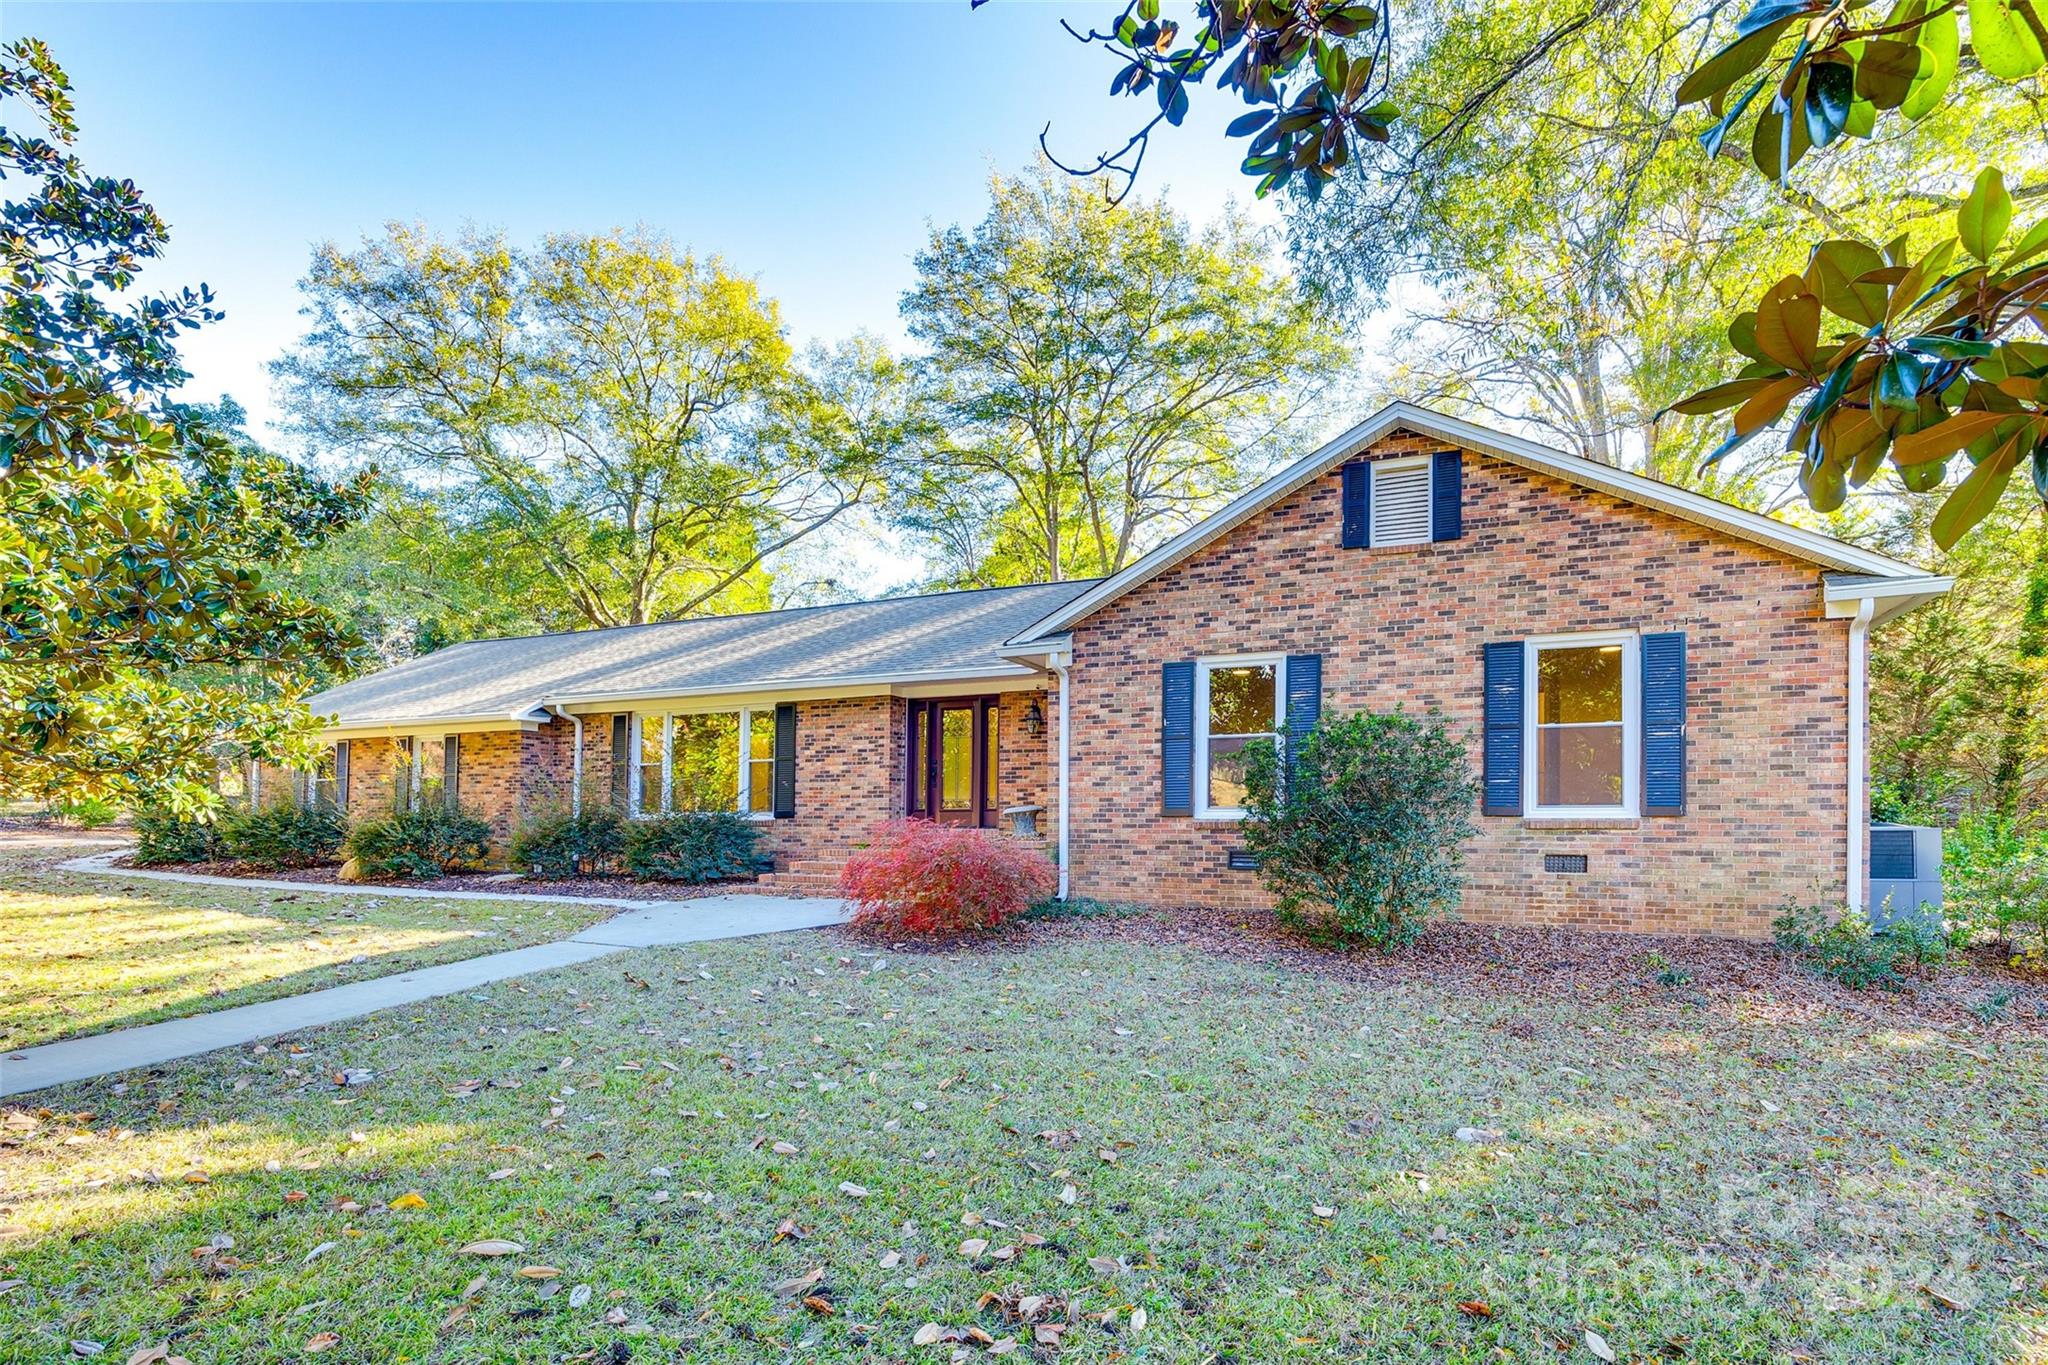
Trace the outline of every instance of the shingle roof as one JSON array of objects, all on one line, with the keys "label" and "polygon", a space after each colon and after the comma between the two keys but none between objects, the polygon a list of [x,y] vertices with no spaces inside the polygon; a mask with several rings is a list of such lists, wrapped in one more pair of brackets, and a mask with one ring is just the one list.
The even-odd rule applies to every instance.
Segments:
[{"label": "shingle roof", "polygon": [[908,680],[935,674],[1013,675],[1024,670],[995,653],[1005,640],[1089,587],[1092,579],[961,592],[457,644],[310,697],[311,710],[334,725],[353,726],[524,716],[544,704],[650,695],[758,691]]}]

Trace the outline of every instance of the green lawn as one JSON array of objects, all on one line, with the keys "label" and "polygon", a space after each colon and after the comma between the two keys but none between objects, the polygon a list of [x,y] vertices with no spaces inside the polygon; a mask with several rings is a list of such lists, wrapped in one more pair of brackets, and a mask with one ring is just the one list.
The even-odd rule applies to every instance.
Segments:
[{"label": "green lawn", "polygon": [[[632,954],[169,1069],[164,1078],[46,1092],[0,1130],[0,1361],[60,1361],[73,1341],[102,1343],[110,1360],[165,1342],[196,1365],[310,1359],[371,1362],[949,1360],[954,1345],[914,1346],[920,1327],[975,1328],[1043,1361],[1597,1361],[1589,1330],[1620,1360],[2036,1362],[2048,1354],[2048,1060],[2038,1039],[1963,1036],[1761,996],[1641,990],[1619,1005],[1485,987],[1374,984],[1125,941],[1102,924],[984,950],[881,957],[836,935],[804,934]],[[1018,1302],[1067,1326],[1053,1347],[1004,1309]],[[345,1066],[374,1069],[370,1083],[341,1090],[329,1078]],[[462,1254],[482,1238],[521,1244],[503,1258]],[[1462,1125],[1498,1129],[1496,1144],[1457,1141]]]},{"label": "green lawn", "polygon": [[0,1051],[259,1001],[567,936],[612,913],[612,909],[531,903],[385,898],[200,885],[53,872],[49,865],[93,849],[0,842]]}]

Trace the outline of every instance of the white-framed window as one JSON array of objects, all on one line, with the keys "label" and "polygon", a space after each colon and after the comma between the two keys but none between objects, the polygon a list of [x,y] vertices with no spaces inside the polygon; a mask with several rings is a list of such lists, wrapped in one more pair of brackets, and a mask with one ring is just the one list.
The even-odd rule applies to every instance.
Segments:
[{"label": "white-framed window", "polygon": [[1244,761],[1247,748],[1259,743],[1278,744],[1284,713],[1286,658],[1284,654],[1260,654],[1196,660],[1195,685],[1195,817],[1209,819],[1240,819],[1245,813]]},{"label": "white-framed window", "polygon": [[1524,731],[1524,810],[1536,816],[1634,817],[1639,810],[1640,704],[1639,652],[1635,632],[1604,632],[1543,637],[1525,640]]},{"label": "white-framed window", "polygon": [[1369,545],[1375,548],[1430,543],[1433,539],[1432,460],[1426,455],[1374,461],[1371,465]]},{"label": "white-framed window", "polygon": [[634,715],[631,743],[635,758],[630,777],[632,811],[637,815],[722,811],[743,813],[753,818],[770,818],[773,812],[774,711],[773,707]]}]

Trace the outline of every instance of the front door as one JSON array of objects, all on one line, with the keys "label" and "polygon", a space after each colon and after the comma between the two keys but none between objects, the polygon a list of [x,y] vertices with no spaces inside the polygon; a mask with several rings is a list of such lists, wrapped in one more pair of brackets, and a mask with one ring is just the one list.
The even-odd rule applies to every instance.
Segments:
[{"label": "front door", "polygon": [[909,716],[908,814],[947,823],[993,827],[998,818],[998,711],[995,697],[911,702]]}]

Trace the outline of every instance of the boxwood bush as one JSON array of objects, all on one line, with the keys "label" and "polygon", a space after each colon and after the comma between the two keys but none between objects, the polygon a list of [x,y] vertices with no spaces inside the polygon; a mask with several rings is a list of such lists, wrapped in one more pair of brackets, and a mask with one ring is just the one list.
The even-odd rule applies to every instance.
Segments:
[{"label": "boxwood bush", "polygon": [[349,829],[343,849],[356,864],[358,873],[365,878],[432,878],[451,871],[475,870],[486,864],[491,832],[488,822],[470,810],[431,802],[387,815],[360,820]]},{"label": "boxwood bush", "polygon": [[1477,793],[1465,750],[1435,714],[1420,718],[1397,711],[1387,714],[1360,712],[1338,718],[1325,714],[1285,759],[1273,744],[1254,744],[1246,750],[1247,819],[1242,826],[1247,849],[1258,858],[1261,880],[1274,893],[1281,919],[1326,940],[1389,949],[1412,943],[1430,918],[1457,906],[1464,884],[1462,844],[1475,833],[1471,815]]},{"label": "boxwood bush", "polygon": [[581,875],[604,875],[618,872],[626,845],[626,826],[620,816],[607,806],[574,815],[564,812],[547,814],[525,822],[510,844],[509,861],[512,868],[539,878],[563,878]]},{"label": "boxwood bush", "polygon": [[141,866],[211,862],[225,856],[218,823],[202,823],[189,817],[159,810],[138,810],[135,816],[136,849],[132,861]]},{"label": "boxwood bush", "polygon": [[734,813],[692,813],[630,823],[626,828],[623,853],[626,869],[634,876],[698,884],[755,877],[760,871],[758,846],[762,835],[759,825]]}]

